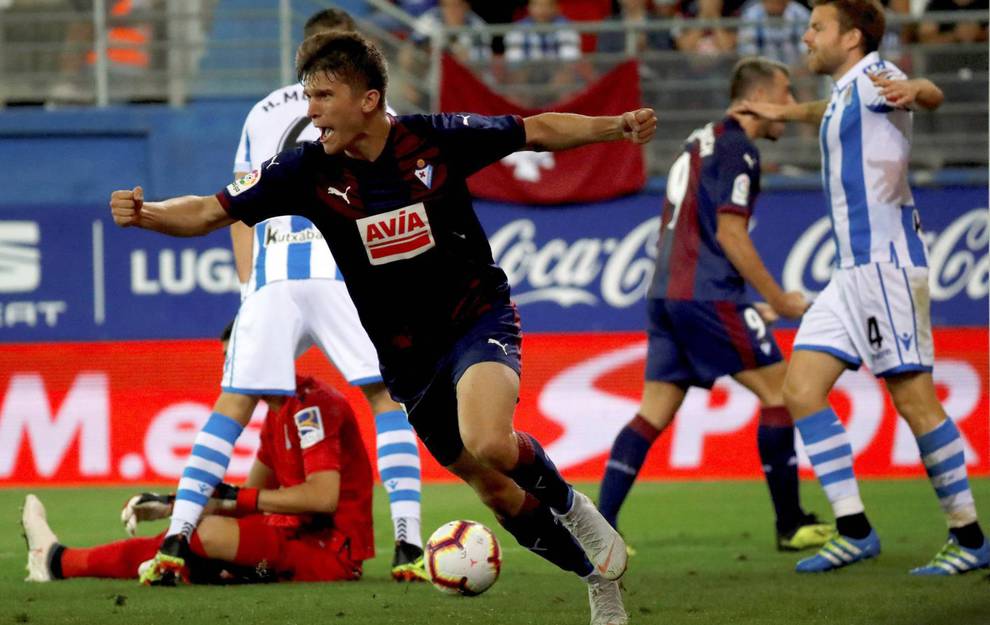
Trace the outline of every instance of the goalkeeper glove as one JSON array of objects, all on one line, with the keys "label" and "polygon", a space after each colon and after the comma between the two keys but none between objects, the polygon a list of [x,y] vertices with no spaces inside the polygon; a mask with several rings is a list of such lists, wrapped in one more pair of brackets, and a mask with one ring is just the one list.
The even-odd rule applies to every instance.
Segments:
[{"label": "goalkeeper glove", "polygon": [[136,533],[137,523],[168,518],[171,514],[175,498],[173,494],[163,495],[156,493],[146,492],[130,497],[121,511],[121,520],[128,535],[133,537]]},{"label": "goalkeeper glove", "polygon": [[216,487],[205,512],[234,516],[241,516],[257,512],[258,508],[259,489],[238,487],[225,483],[221,483]]}]

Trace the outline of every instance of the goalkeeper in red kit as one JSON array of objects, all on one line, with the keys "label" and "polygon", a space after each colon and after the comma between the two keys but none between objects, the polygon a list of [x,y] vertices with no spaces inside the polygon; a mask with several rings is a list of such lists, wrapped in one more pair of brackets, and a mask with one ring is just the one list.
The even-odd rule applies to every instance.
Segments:
[{"label": "goalkeeper in red kit", "polygon": [[[361,577],[363,561],[374,556],[372,520],[372,467],[353,412],[343,395],[314,378],[298,377],[294,396],[264,396],[269,408],[261,433],[259,450],[244,487],[225,485],[217,489],[189,544],[194,557],[185,559],[183,575],[189,582],[211,582],[229,578],[244,581],[322,581],[355,580]],[[47,523],[45,508],[36,496],[28,494],[22,511],[22,525],[28,545],[27,581],[47,581],[75,577],[137,578],[141,564],[154,558],[163,536],[137,537],[89,548],[72,548],[62,545]],[[130,498],[120,516],[132,536],[138,522],[169,517],[174,496],[143,493]]]}]

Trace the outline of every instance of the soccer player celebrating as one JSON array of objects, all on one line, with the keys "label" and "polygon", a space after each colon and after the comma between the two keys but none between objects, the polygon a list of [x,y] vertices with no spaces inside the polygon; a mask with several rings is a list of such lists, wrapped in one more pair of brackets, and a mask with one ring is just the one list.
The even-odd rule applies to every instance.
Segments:
[{"label": "soccer player celebrating", "polygon": [[[222,484],[207,507],[207,514],[190,537],[188,571],[193,581],[216,581],[221,570],[237,579],[256,580],[331,581],[360,579],[363,561],[374,556],[372,521],[372,470],[354,414],[342,394],[314,378],[297,377],[294,395],[275,394],[263,396],[269,408],[261,433],[259,450],[243,488]],[[28,494],[22,513],[22,525],[28,545],[27,581],[41,582],[76,577],[136,578],[143,562],[149,567],[163,536],[138,537],[90,548],[71,548],[61,545],[47,523],[45,508],[36,496]],[[166,518],[176,497],[145,493],[129,499],[121,517],[132,536],[138,521]],[[229,325],[223,339],[231,335]]]},{"label": "soccer player celebrating", "polygon": [[[296,216],[281,216],[262,221],[252,229],[239,222],[231,226],[234,252],[244,295],[234,330],[229,357],[225,363],[222,391],[234,406],[232,411],[217,410],[216,420],[224,424],[228,416],[238,423],[228,424],[233,435],[249,421],[258,393],[294,393],[294,358],[315,343],[350,383],[360,387],[376,419],[378,471],[389,497],[395,543],[391,574],[398,581],[426,580],[420,525],[421,482],[419,452],[415,435],[401,406],[391,399],[382,381],[375,349],[363,328],[323,237],[309,220]],[[258,102],[246,118],[234,165],[235,179],[241,178],[278,152],[319,137],[307,114],[302,84],[297,83],[276,90]],[[220,480],[222,475],[192,473],[198,460],[195,451],[187,463],[168,535],[179,534],[194,526],[202,510],[197,479]],[[342,10],[334,8],[319,11],[308,19],[303,32],[306,36],[329,31],[356,31],[352,17]]]},{"label": "soccer player celebrating", "polygon": [[[655,112],[644,108],[608,118],[552,113],[529,117],[473,115],[391,116],[383,108],[388,76],[380,50],[356,33],[317,34],[303,42],[297,55],[297,71],[309,101],[309,116],[320,131],[319,140],[280,154],[214,196],[188,196],[145,204],[141,188],[112,192],[110,204],[115,222],[181,236],[199,235],[241,219],[250,225],[288,209],[311,220],[328,242],[362,322],[378,352],[383,377],[393,398],[403,403],[420,438],[437,460],[469,484],[523,546],[588,582],[592,624],[615,625],[628,622],[617,580],[627,568],[624,542],[586,496],[568,486],[534,437],[512,428],[519,387],[521,331],[504,272],[494,264],[489,243],[474,213],[465,178],[520,148],[561,150],[597,142],[627,139],[638,145],[650,141],[657,130]],[[165,568],[176,560],[160,559]]]},{"label": "soccer player celebrating", "polygon": [[[658,257],[648,297],[649,318],[646,375],[639,413],[620,431],[613,445],[602,483],[598,506],[607,520],[617,527],[617,516],[654,440],[670,425],[690,386],[710,388],[718,376],[730,375],[760,398],[761,407],[757,435],[758,448],[776,515],[777,547],[785,551],[821,546],[831,537],[833,529],[801,510],[793,422],[784,404],[782,391],[786,366],[778,346],[757,309],[747,300],[746,283],[750,283],[769,305],[772,314],[797,319],[808,306],[800,292],[784,292],[765,267],[748,234],[748,224],[760,186],[760,156],[752,140],[759,138],[775,140],[783,133],[784,124],[733,113],[692,133],[669,173],[661,224]],[[744,99],[779,104],[793,103],[787,66],[758,56],[741,59],[732,71],[729,97],[734,104]]]},{"label": "soccer player celebrating", "polygon": [[929,303],[927,252],[908,180],[908,171],[913,105],[934,109],[942,102],[941,90],[925,79],[906,80],[903,73],[876,53],[885,28],[883,8],[873,0],[816,0],[805,38],[810,69],[835,80],[830,101],[781,105],[746,103],[743,109],[765,118],[820,123],[823,178],[836,245],[836,267],[830,281],[801,321],[784,386],[785,402],[795,419],[812,464],[835,513],[838,535],[816,554],[797,563],[798,572],[821,572],[839,568],[879,555],[881,542],[866,515],[853,470],[853,457],[848,435],[828,402],[828,393],[844,370],[865,364],[884,381],[896,408],[916,437],[922,460],[948,522],[949,540],[929,563],[910,571],[918,575],[954,575],[990,566],[990,545],[980,528],[965,465],[964,446],[958,430],[938,401],[931,373],[934,359]]}]

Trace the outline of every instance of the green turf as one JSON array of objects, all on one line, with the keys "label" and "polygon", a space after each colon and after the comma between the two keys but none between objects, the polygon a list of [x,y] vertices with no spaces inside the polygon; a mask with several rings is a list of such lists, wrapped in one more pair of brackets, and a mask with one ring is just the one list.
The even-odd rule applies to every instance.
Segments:
[{"label": "green turf", "polygon": [[[637,485],[622,518],[624,533],[638,551],[625,578],[627,606],[633,623],[691,624],[982,625],[990,624],[990,577],[985,571],[954,579],[917,579],[905,574],[910,567],[923,563],[941,546],[945,528],[929,486],[923,480],[863,482],[863,495],[884,545],[880,559],[824,576],[799,576],[791,572],[797,556],[773,550],[770,508],[762,482],[681,483],[646,483]],[[19,509],[25,490],[0,490],[0,581],[0,623],[70,623],[270,625],[348,623],[569,625],[588,623],[587,595],[582,584],[519,548],[500,528],[496,528],[505,552],[502,578],[487,594],[476,598],[446,597],[425,585],[401,586],[388,580],[390,526],[383,494],[377,491],[376,514],[379,557],[366,564],[364,580],[356,583],[220,587],[144,588],[131,581],[75,580],[44,584],[23,583],[25,552],[19,532]],[[86,545],[123,537],[116,515],[122,502],[133,489],[43,489],[37,492],[46,504],[53,529],[68,545]],[[460,485],[428,485],[424,491],[426,529],[455,518],[473,518],[494,527],[491,515]],[[816,485],[808,483],[805,488],[807,507],[821,512],[828,508]],[[972,480],[977,501],[990,511],[990,479]],[[584,491],[594,494],[598,487],[585,484]]]}]

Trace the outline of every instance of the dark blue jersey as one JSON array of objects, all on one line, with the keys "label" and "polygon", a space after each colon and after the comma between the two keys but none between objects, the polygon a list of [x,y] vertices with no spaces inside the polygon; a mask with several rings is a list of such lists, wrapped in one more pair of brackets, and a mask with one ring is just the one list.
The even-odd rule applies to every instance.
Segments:
[{"label": "dark blue jersey", "polygon": [[488,240],[474,212],[466,181],[467,176],[525,146],[525,129],[519,116],[442,115],[390,117],[392,125],[383,153],[373,162],[352,159],[342,154],[327,155],[319,143],[309,143],[281,153],[216,195],[230,215],[250,225],[289,210],[312,221],[323,235],[335,259],[364,326],[376,348],[386,382],[395,397],[408,397],[430,381],[436,363],[482,314],[508,301],[509,288],[505,274],[494,262]]},{"label": "dark blue jersey", "polygon": [[684,151],[669,171],[663,208],[656,265],[648,297],[654,299],[745,302],[746,293],[744,280],[725,255],[716,238],[718,212],[730,212],[750,217],[760,186],[760,170],[759,153],[735,119],[728,117],[717,123],[710,124],[692,133],[685,144]]}]

